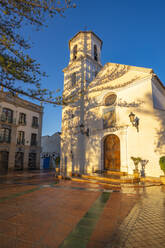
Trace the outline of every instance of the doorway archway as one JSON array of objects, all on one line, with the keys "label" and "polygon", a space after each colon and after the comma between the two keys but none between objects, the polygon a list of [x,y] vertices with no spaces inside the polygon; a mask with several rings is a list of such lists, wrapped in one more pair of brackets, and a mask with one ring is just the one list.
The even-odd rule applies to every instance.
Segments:
[{"label": "doorway archway", "polygon": [[120,171],[120,140],[118,136],[114,134],[111,134],[107,136],[104,141],[104,170],[119,171]]},{"label": "doorway archway", "polygon": [[8,167],[9,153],[8,151],[0,151],[0,172],[7,172],[8,171]]}]

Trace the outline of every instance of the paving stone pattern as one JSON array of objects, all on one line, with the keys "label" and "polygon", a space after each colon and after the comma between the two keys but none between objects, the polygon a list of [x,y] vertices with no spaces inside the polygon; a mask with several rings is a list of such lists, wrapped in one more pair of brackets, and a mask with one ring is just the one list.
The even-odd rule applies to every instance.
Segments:
[{"label": "paving stone pattern", "polygon": [[165,246],[165,189],[162,185],[162,191],[160,191],[160,188],[153,188],[147,189],[146,194],[143,194],[138,202],[133,208],[129,215],[125,219],[118,229],[112,234],[111,239],[109,243],[105,248],[164,248]]},{"label": "paving stone pattern", "polygon": [[15,174],[4,177],[0,176],[0,248],[57,248],[61,247],[74,248],[146,248],[165,248],[165,186],[143,187],[127,187],[123,188],[119,191],[114,191],[97,185],[85,183],[78,183],[70,181],[63,181],[57,182],[53,173],[34,172],[29,174],[27,173]]},{"label": "paving stone pattern", "polygon": [[69,247],[75,248],[79,247],[80,248],[86,248],[87,245],[89,241],[91,235],[105,206],[106,203],[109,199],[110,193],[106,192],[103,192],[101,195],[95,202],[92,206],[87,212],[68,236],[64,241],[62,245],[58,248],[71,248]]}]

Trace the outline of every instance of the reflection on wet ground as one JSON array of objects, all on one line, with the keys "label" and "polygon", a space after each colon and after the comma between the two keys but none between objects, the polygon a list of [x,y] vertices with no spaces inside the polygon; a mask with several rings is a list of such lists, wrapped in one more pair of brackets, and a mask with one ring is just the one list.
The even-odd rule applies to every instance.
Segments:
[{"label": "reflection on wet ground", "polygon": [[137,194],[140,194],[140,197],[138,201],[132,209],[128,216],[124,220],[115,233],[111,234],[111,239],[109,243],[105,248],[118,248],[122,247],[125,248],[129,247],[140,248],[138,247],[145,248],[151,247],[156,248],[161,248],[165,247],[165,237],[164,233],[165,227],[165,187],[164,186],[160,187],[154,187],[136,191]]},{"label": "reflection on wet ground", "polygon": [[27,172],[19,171],[15,171],[15,172],[3,174],[0,175],[0,186],[1,188],[1,184],[34,184],[34,185],[38,184],[42,184],[46,182],[48,182],[50,183],[55,181],[55,177],[56,173],[55,171],[31,171]]},{"label": "reflection on wet ground", "polygon": [[55,172],[33,172],[20,173],[16,172],[5,176],[0,176],[0,248],[9,248],[54,248],[58,247],[79,248],[101,248],[105,247],[110,248],[144,248],[152,247],[155,248],[163,248],[165,243],[165,237],[164,233],[165,227],[165,186],[158,186],[146,187],[147,184],[136,185],[133,187],[122,186],[120,190],[106,189],[102,186],[86,183],[82,183],[62,180],[58,182],[55,178]]}]

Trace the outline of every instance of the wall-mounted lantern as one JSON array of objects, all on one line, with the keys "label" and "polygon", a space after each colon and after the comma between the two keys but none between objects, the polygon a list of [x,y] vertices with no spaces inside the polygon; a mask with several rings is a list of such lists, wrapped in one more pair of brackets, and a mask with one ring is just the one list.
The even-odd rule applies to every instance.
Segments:
[{"label": "wall-mounted lantern", "polygon": [[70,158],[73,159],[74,157],[72,149],[70,152]]},{"label": "wall-mounted lantern", "polygon": [[138,133],[139,131],[139,119],[136,115],[136,118],[135,115],[132,111],[129,115],[130,121],[132,124],[132,126],[136,127],[137,131]]},{"label": "wall-mounted lantern", "polygon": [[89,136],[89,128],[88,128],[85,130],[84,124],[80,124],[80,130],[81,134],[86,134],[84,135]]}]

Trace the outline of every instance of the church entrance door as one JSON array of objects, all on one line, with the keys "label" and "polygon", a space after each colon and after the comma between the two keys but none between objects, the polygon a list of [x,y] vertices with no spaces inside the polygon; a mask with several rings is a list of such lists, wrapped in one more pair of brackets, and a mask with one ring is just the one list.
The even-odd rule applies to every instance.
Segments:
[{"label": "church entrance door", "polygon": [[111,134],[107,136],[104,141],[104,169],[107,170],[116,171],[120,171],[120,141],[117,135]]}]

